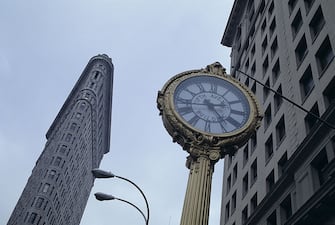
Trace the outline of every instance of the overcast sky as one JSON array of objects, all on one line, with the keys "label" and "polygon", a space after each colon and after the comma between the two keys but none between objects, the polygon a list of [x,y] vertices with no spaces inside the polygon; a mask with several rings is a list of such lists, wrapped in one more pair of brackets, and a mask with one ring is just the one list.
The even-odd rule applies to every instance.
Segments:
[{"label": "overcast sky", "polygon": [[[165,1],[149,0],[60,0],[56,1],[36,0],[0,0],[0,94],[1,98],[0,119],[0,188],[1,192],[0,207],[0,224],[6,224],[41,152],[46,141],[45,134],[90,58],[95,55],[105,53],[111,57],[115,66],[111,144],[110,152],[104,156],[101,167],[132,180],[140,186],[148,198],[151,213],[150,224],[169,225],[179,224],[189,171],[185,166],[186,154],[178,145],[174,143],[164,128],[156,106],[157,93],[169,78],[183,71],[202,68],[218,60],[225,68],[230,66],[229,49],[219,44],[234,0],[169,0]],[[129,200],[145,211],[145,205],[140,193],[129,184],[117,179],[113,180],[96,180],[82,220],[81,225],[134,224],[144,224],[143,217],[133,208],[120,201],[99,202],[94,199],[93,193],[101,191]],[[213,180],[210,217],[210,225],[218,225],[220,217],[223,162],[216,164]]]}]

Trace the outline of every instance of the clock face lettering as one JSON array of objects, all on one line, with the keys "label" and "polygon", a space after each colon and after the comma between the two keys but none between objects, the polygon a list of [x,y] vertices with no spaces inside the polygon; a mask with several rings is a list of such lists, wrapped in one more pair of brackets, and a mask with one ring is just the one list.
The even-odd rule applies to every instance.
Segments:
[{"label": "clock face lettering", "polygon": [[177,113],[183,120],[185,122],[195,129],[212,134],[222,134],[232,132],[241,128],[246,124],[250,116],[250,105],[244,93],[236,86],[227,80],[212,76],[206,75],[199,75],[184,80],[175,88],[173,99],[174,107]]}]

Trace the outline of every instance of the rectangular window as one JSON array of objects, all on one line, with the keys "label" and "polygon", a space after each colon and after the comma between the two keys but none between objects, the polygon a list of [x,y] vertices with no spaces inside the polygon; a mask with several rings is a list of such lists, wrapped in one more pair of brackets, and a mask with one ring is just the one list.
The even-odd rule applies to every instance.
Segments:
[{"label": "rectangular window", "polygon": [[251,199],[250,202],[250,210],[251,212],[249,213],[253,213],[256,208],[258,203],[257,200],[257,191]]},{"label": "rectangular window", "polygon": [[327,86],[323,92],[324,99],[326,107],[328,108],[330,104],[335,101],[335,78],[334,76]]},{"label": "rectangular window", "polygon": [[281,202],[280,207],[280,213],[282,224],[284,224],[288,219],[288,218],[292,216],[292,209],[291,196],[290,194]]},{"label": "rectangular window", "polygon": [[276,211],[274,209],[274,211],[267,219],[267,225],[277,225],[276,215]]},{"label": "rectangular window", "polygon": [[266,179],[266,183],[267,193],[271,191],[274,186],[275,182],[274,174],[274,170],[272,170],[269,175],[268,175]]},{"label": "rectangular window", "polygon": [[312,40],[315,40],[318,35],[324,26],[325,22],[325,21],[321,7],[322,6],[319,6],[309,25],[311,34]]},{"label": "rectangular window", "polygon": [[243,152],[243,164],[244,166],[247,162],[249,157],[249,151],[248,144],[244,147]]},{"label": "rectangular window", "polygon": [[254,62],[251,68],[251,76],[254,76],[256,71],[256,62]]},{"label": "rectangular window", "polygon": [[276,53],[278,49],[278,44],[277,37],[276,37],[273,42],[271,46],[271,59],[273,59],[276,54]]},{"label": "rectangular window", "polygon": [[315,0],[304,0],[305,4],[306,11],[307,15],[308,13],[312,7]]},{"label": "rectangular window", "polygon": [[269,90],[270,86],[270,80],[269,77],[265,83],[264,87],[263,88],[263,98],[264,102],[265,102],[270,92],[270,88]]},{"label": "rectangular window", "polygon": [[263,71],[263,77],[265,75],[268,69],[269,65],[269,60],[267,55],[265,59],[266,60],[264,60],[262,65]]},{"label": "rectangular window", "polygon": [[251,176],[251,185],[253,185],[257,179],[258,172],[257,171],[257,157],[252,164],[251,167],[251,172],[250,170]]},{"label": "rectangular window", "polygon": [[70,128],[71,131],[75,131],[77,126],[77,123],[71,123]]},{"label": "rectangular window", "polygon": [[251,90],[255,95],[256,93],[256,82],[254,82],[251,88]]},{"label": "rectangular window", "polygon": [[277,146],[279,146],[285,137],[286,135],[285,125],[284,116],[282,116],[280,120],[276,126],[276,132],[277,142]]},{"label": "rectangular window", "polygon": [[59,149],[59,152],[62,154],[66,154],[67,148],[67,146],[65,145],[61,145]]},{"label": "rectangular window", "polygon": [[255,50],[255,44],[254,44],[251,49],[251,57],[253,57],[255,53],[256,48]]},{"label": "rectangular window", "polygon": [[225,194],[228,194],[231,188],[231,183],[232,185],[231,180],[231,175],[229,175],[227,179],[227,193]]},{"label": "rectangular window", "polygon": [[299,82],[300,83],[300,87],[301,91],[302,101],[306,101],[305,100],[309,95],[314,87],[314,82],[312,73],[311,66],[309,65]]},{"label": "rectangular window", "polygon": [[273,144],[272,133],[269,138],[267,140],[265,144],[265,161],[266,163],[272,158],[273,154]]},{"label": "rectangular window", "polygon": [[232,215],[235,211],[236,207],[236,206],[236,190],[232,196],[231,212]]},{"label": "rectangular window", "polygon": [[230,203],[229,200],[225,207],[225,222],[227,222],[229,218],[230,214]]},{"label": "rectangular window", "polygon": [[266,50],[268,43],[267,36],[266,36],[263,41],[262,44],[262,54],[264,54]]},{"label": "rectangular window", "polygon": [[51,184],[45,183],[42,190],[43,193],[47,193],[49,189],[50,185]]},{"label": "rectangular window", "polygon": [[278,162],[278,177],[280,177],[283,173],[284,175],[284,171],[285,171],[288,159],[287,156],[287,152],[285,152]]},{"label": "rectangular window", "polygon": [[276,18],[273,18],[272,22],[271,23],[269,28],[269,32],[270,38],[271,38],[275,31],[276,27]]},{"label": "rectangular window", "polygon": [[28,223],[33,224],[35,223],[37,216],[37,214],[35,213],[31,213],[31,214],[28,220]]},{"label": "rectangular window", "polygon": [[56,157],[56,159],[54,161],[53,165],[55,166],[59,166],[61,162],[62,158],[60,157]]},{"label": "rectangular window", "polygon": [[66,134],[65,140],[66,142],[70,142],[72,137],[72,134],[68,134],[70,133]]},{"label": "rectangular window", "polygon": [[242,224],[243,224],[247,221],[248,217],[248,204],[242,211]]},{"label": "rectangular window", "polygon": [[332,61],[334,57],[334,53],[332,49],[329,39],[328,35],[321,45],[315,56],[317,61],[319,72],[321,74],[323,73],[328,66],[331,61]]},{"label": "rectangular window", "polygon": [[237,165],[236,163],[233,169],[233,185],[236,181],[237,179]]},{"label": "rectangular window", "polygon": [[317,176],[318,186],[321,186],[326,181],[327,177],[326,170],[328,165],[328,161],[326,149],[324,147],[320,152],[313,160],[311,164],[314,171],[316,172]]},{"label": "rectangular window", "polygon": [[242,197],[243,197],[247,194],[249,185],[248,173],[247,172],[243,178],[242,187]]},{"label": "rectangular window", "polygon": [[[306,133],[309,133],[318,120],[316,117],[311,115],[312,114],[307,114],[305,117],[305,119]],[[318,105],[316,102],[311,109],[310,112],[315,115],[319,117],[319,112]]]},{"label": "rectangular window", "polygon": [[276,82],[279,76],[281,71],[280,68],[280,62],[278,58],[272,69],[272,72],[273,84]]},{"label": "rectangular window", "polygon": [[56,175],[56,171],[54,170],[50,170],[48,174],[48,178],[50,179],[54,179],[55,175]]},{"label": "rectangular window", "polygon": [[35,205],[36,208],[41,208],[42,205],[44,201],[44,198],[40,197],[38,198],[37,199]]},{"label": "rectangular window", "polygon": [[296,36],[300,30],[300,29],[302,26],[303,22],[302,18],[301,11],[299,10],[293,20],[291,24],[291,27],[293,39],[295,39]]},{"label": "rectangular window", "polygon": [[251,152],[252,152],[256,149],[257,143],[257,133],[256,132],[251,136],[250,141]]},{"label": "rectangular window", "polygon": [[281,95],[282,95],[282,91],[281,84],[276,91],[279,94],[275,94],[274,97],[274,109],[275,113],[278,111],[283,101]]},{"label": "rectangular window", "polygon": [[274,1],[272,1],[270,5],[268,11],[268,13],[269,19],[273,13],[274,7]]},{"label": "rectangular window", "polygon": [[301,40],[299,42],[295,50],[296,59],[297,67],[299,67],[303,61],[308,52],[307,44],[305,36],[303,36]]},{"label": "rectangular window", "polygon": [[266,130],[270,124],[272,120],[271,107],[271,103],[267,108],[264,113],[264,129]]},{"label": "rectangular window", "polygon": [[267,23],[266,25],[266,19],[265,19],[262,24],[261,27],[261,34],[263,34],[266,28]]}]

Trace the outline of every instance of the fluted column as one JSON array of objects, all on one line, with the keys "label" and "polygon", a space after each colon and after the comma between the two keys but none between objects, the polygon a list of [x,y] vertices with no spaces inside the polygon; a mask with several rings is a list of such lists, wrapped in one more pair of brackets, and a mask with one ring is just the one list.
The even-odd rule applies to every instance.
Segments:
[{"label": "fluted column", "polygon": [[211,187],[212,179],[212,175],[214,171],[214,164],[220,159],[220,155],[219,151],[214,150],[210,151],[205,151],[193,149],[190,154],[187,160],[187,166],[190,170],[186,193],[185,197],[184,202],[183,210],[180,225],[208,225],[210,201]]}]

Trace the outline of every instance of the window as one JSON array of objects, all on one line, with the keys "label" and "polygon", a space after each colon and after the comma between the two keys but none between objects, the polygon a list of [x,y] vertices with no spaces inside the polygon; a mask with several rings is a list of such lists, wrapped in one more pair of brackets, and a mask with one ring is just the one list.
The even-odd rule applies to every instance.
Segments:
[{"label": "window", "polygon": [[245,82],[244,83],[248,88],[249,85],[249,78],[246,78]]},{"label": "window", "polygon": [[62,158],[60,157],[56,157],[56,159],[54,161],[53,165],[55,166],[59,166],[61,162]]},{"label": "window", "polygon": [[317,10],[311,21],[309,25],[311,34],[312,40],[316,39],[316,38],[322,29],[325,23],[325,21],[321,7],[321,5]]},{"label": "window", "polygon": [[70,142],[72,137],[72,134],[68,134],[70,133],[66,134],[65,140],[66,142]]},{"label": "window", "polygon": [[264,10],[265,6],[265,0],[262,0],[259,7],[259,14],[262,14]]},{"label": "window", "polygon": [[308,50],[307,48],[307,44],[305,36],[303,36],[301,40],[299,42],[295,50],[296,60],[297,66],[298,68],[301,64],[303,60],[307,54]]},{"label": "window", "polygon": [[302,26],[303,22],[301,14],[301,11],[299,10],[293,20],[291,24],[291,27],[293,39],[295,38],[297,34],[300,30],[301,26]]},{"label": "window", "polygon": [[225,222],[227,222],[229,218],[230,212],[230,203],[229,200],[225,207]]},{"label": "window", "polygon": [[80,119],[82,115],[81,113],[77,112],[75,116],[77,118],[75,119]]},{"label": "window", "polygon": [[256,71],[256,62],[254,62],[251,68],[251,76],[254,76]]},{"label": "window", "polygon": [[247,172],[246,174],[243,178],[242,187],[242,197],[243,197],[247,194],[249,185],[248,174]]},{"label": "window", "polygon": [[81,110],[84,110],[86,107],[86,103],[85,102],[81,102],[79,106],[80,111]]},{"label": "window", "polygon": [[307,15],[313,5],[314,1],[315,0],[304,0],[305,4],[306,12]]},{"label": "window", "polygon": [[[309,133],[318,120],[318,119],[310,114],[307,114],[305,117],[305,119],[306,133]],[[311,109],[310,112],[315,115],[319,117],[319,112],[318,105],[316,102]]]},{"label": "window", "polygon": [[281,72],[280,67],[280,62],[278,58],[272,69],[272,74],[273,82],[274,84],[277,80]]},{"label": "window", "polygon": [[264,102],[265,102],[270,92],[269,86],[270,88],[270,82],[269,77],[265,83],[265,86],[263,88],[263,98]]},{"label": "window", "polygon": [[275,113],[278,111],[283,101],[281,95],[282,95],[282,91],[281,84],[276,91],[279,94],[275,94],[274,97],[274,107]]},{"label": "window", "polygon": [[332,49],[329,39],[328,35],[321,45],[315,56],[317,61],[319,72],[321,74],[322,74],[334,57],[334,53]]},{"label": "window", "polygon": [[48,173],[48,178],[50,179],[54,179],[55,175],[56,175],[56,171],[54,170],[50,170]]},{"label": "window", "polygon": [[76,131],[74,130],[76,129],[77,125],[76,123],[72,123],[70,126],[70,130],[72,131]]},{"label": "window", "polygon": [[285,125],[284,116],[282,116],[280,120],[276,126],[276,132],[277,142],[277,146],[279,146],[285,137],[286,136]]},{"label": "window", "polygon": [[65,154],[67,150],[67,146],[65,145],[61,145],[59,151],[60,153]]},{"label": "window", "polygon": [[93,74],[93,79],[96,80],[100,77],[100,72],[98,71],[94,71]]},{"label": "window", "polygon": [[232,196],[231,212],[231,214],[233,214],[236,208],[236,190]]},{"label": "window", "polygon": [[267,140],[265,144],[265,161],[266,163],[270,160],[273,155],[273,139],[271,134],[270,136]]},{"label": "window", "polygon": [[270,5],[268,10],[268,14],[269,18],[270,18],[273,12],[274,8],[274,1],[272,1]]},{"label": "window", "polygon": [[261,34],[263,34],[266,28],[267,23],[266,25],[266,19],[265,19],[262,24],[261,27]]},{"label": "window", "polygon": [[254,184],[257,179],[257,173],[258,175],[257,170],[257,157],[252,164],[251,167],[251,172],[250,170],[251,176],[251,185]]},{"label": "window", "polygon": [[291,196],[290,194],[281,202],[280,207],[280,213],[282,224],[284,224],[292,214],[292,209]]},{"label": "window", "polygon": [[243,164],[244,166],[247,162],[249,157],[249,151],[248,144],[244,147],[243,152]]},{"label": "window", "polygon": [[249,66],[249,60],[248,58],[245,64],[245,69],[248,70]]},{"label": "window", "polygon": [[316,185],[320,186],[326,181],[327,177],[326,170],[328,163],[327,153],[325,148],[323,148],[320,152],[313,160],[311,164],[313,169],[315,172],[317,176],[318,184]]},{"label": "window", "polygon": [[326,107],[330,107],[329,106],[333,101],[334,103],[335,97],[335,77],[334,77],[325,89],[323,93],[325,103]]},{"label": "window", "polygon": [[233,183],[235,183],[237,179],[237,165],[236,163],[233,169]]},{"label": "window", "polygon": [[251,199],[250,202],[250,210],[251,212],[249,213],[253,213],[256,208],[258,203],[257,202],[257,191]]},{"label": "window", "polygon": [[256,132],[251,136],[250,141],[251,144],[250,145],[252,153],[255,149],[257,145],[257,133]]},{"label": "window", "polygon": [[284,173],[286,165],[287,165],[288,158],[287,157],[287,152],[285,152],[278,162],[278,177],[279,177]]},{"label": "window", "polygon": [[48,190],[50,186],[50,184],[46,183],[45,183],[43,187],[42,193],[43,192],[44,193],[48,192]]},{"label": "window", "polygon": [[270,192],[271,191],[273,187],[275,182],[274,175],[274,171],[273,169],[267,177],[266,180],[266,184],[267,192]]},{"label": "window", "polygon": [[247,221],[248,217],[248,204],[242,211],[242,224],[243,224]]},{"label": "window", "polygon": [[42,205],[44,201],[44,198],[40,197],[36,200],[35,207],[37,208],[41,208]]},{"label": "window", "polygon": [[313,75],[312,74],[311,66],[309,65],[305,72],[300,80],[300,85],[302,100],[304,101],[308,96],[314,87]]},{"label": "window", "polygon": [[263,68],[263,77],[267,71],[267,70],[269,66],[269,62],[268,57],[267,55],[264,61],[262,66]]},{"label": "window", "polygon": [[270,25],[269,29],[270,33],[269,31],[270,38],[271,38],[275,31],[276,27],[276,18],[273,18],[273,19]]},{"label": "window", "polygon": [[267,219],[267,225],[277,225],[276,215],[276,211],[274,209],[274,211]]},{"label": "window", "polygon": [[291,12],[292,14],[292,12],[294,9],[297,3],[297,0],[289,0],[288,5],[290,14]]},{"label": "window", "polygon": [[28,220],[28,223],[33,224],[34,224],[35,220],[36,222],[37,214],[35,213],[31,213],[31,214]]},{"label": "window", "polygon": [[256,93],[256,82],[254,82],[251,88],[251,90],[255,95]]},{"label": "window", "polygon": [[230,190],[231,186],[231,175],[229,175],[227,179],[227,193],[225,194],[228,194]]},{"label": "window", "polygon": [[255,45],[254,43],[251,49],[251,57],[253,57],[255,53],[256,48],[255,50]]},{"label": "window", "polygon": [[278,49],[278,44],[277,37],[276,37],[273,42],[271,46],[271,59],[273,59]]},{"label": "window", "polygon": [[267,108],[264,113],[264,129],[266,130],[270,124],[272,120],[271,109],[271,103]]},{"label": "window", "polygon": [[263,55],[266,50],[268,44],[267,37],[268,36],[266,36],[263,41],[262,44],[262,53]]}]

